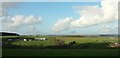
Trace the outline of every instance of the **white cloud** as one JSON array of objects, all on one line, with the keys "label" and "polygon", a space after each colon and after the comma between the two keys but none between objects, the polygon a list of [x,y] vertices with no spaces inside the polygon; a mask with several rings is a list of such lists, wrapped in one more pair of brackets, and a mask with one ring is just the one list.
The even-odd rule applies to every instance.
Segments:
[{"label": "white cloud", "polygon": [[[22,0],[19,0],[15,2],[15,0],[3,1],[0,3],[0,26],[1,28],[0,28],[0,31],[7,31],[8,32],[9,31],[9,32],[21,32],[26,34],[26,33],[29,33],[32,34],[34,32],[35,35],[35,31],[37,33],[37,31],[40,31],[36,29],[36,27],[35,27],[37,24],[40,24],[42,20],[42,17],[39,16],[29,15],[29,16],[24,16],[24,15],[15,15],[15,16],[9,16],[9,15],[7,15],[7,11],[9,8],[18,8],[19,6],[16,5],[23,1]],[[26,30],[23,29],[22,28],[25,28]],[[28,31],[25,33],[26,30]],[[39,32],[38,33],[39,33]]]},{"label": "white cloud", "polygon": [[113,33],[111,34],[115,33],[113,34],[118,34],[118,26],[115,26],[117,25],[110,27],[112,26],[107,25],[103,25],[103,27],[102,25],[98,31],[100,33]]},{"label": "white cloud", "polygon": [[27,17],[26,17],[24,21],[25,24],[31,25],[36,24],[41,22],[42,18],[43,17],[36,17],[32,15],[31,15]]},{"label": "white cloud", "polygon": [[21,15],[17,15],[13,17],[7,16],[2,17],[2,26],[3,30],[10,30],[15,28],[19,29],[21,27],[33,26],[38,24],[41,23],[42,19],[42,17],[38,17],[31,15],[27,16]]},{"label": "white cloud", "polygon": [[101,7],[97,5],[93,6],[75,6],[75,8],[80,15],[80,18],[75,20],[70,21],[66,22],[70,24],[68,25],[67,27],[65,23],[63,23],[61,22],[67,19],[64,19],[60,21],[59,21],[52,27],[54,28],[53,31],[57,31],[55,30],[59,31],[63,31],[65,29],[69,29],[72,25],[73,28],[77,28],[86,27],[94,25],[106,23],[110,23],[116,21],[118,21],[118,3],[120,0],[105,0],[101,1]]},{"label": "white cloud", "polygon": [[104,33],[108,33],[112,31],[113,31],[108,24],[107,26],[105,25],[103,25],[99,31],[99,32]]},{"label": "white cloud", "polygon": [[54,27],[52,27],[52,30],[57,31],[55,32],[66,30],[70,27],[70,25],[73,20],[73,18],[71,17],[66,17],[65,19],[61,19],[57,21],[54,25]]}]

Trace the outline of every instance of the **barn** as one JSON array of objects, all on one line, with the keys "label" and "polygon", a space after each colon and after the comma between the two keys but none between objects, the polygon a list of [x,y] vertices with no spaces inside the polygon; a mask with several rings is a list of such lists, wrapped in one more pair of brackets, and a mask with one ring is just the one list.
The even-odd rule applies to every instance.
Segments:
[{"label": "barn", "polygon": [[46,38],[31,38],[33,39],[29,38],[24,38],[23,41],[31,41],[38,40],[43,41],[48,39]]},{"label": "barn", "polygon": [[28,39],[24,38],[23,41],[32,41],[34,39],[28,38],[30,39],[26,38]]},{"label": "barn", "polygon": [[47,38],[34,38],[34,40],[47,40]]}]

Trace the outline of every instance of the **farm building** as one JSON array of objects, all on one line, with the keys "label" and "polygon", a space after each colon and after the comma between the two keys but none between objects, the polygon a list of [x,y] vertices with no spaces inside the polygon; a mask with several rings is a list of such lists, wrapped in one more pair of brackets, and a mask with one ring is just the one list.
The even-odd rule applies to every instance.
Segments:
[{"label": "farm building", "polygon": [[22,39],[25,41],[27,41],[27,39]]},{"label": "farm building", "polygon": [[36,40],[40,40],[43,41],[48,39],[46,38],[39,38],[27,39],[24,38],[23,41],[30,41],[34,40],[32,41]]},{"label": "farm building", "polygon": [[29,41],[40,40],[43,41],[48,39],[46,38],[18,38],[14,39],[12,38],[8,38],[7,41]]},{"label": "farm building", "polygon": [[23,41],[32,41],[34,39],[29,38],[31,39],[23,39]]},{"label": "farm building", "polygon": [[34,40],[47,40],[47,38],[34,38]]}]

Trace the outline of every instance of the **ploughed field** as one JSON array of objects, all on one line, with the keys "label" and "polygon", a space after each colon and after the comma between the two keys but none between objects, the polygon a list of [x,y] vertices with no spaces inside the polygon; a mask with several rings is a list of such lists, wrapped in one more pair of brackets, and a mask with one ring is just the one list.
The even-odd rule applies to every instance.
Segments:
[{"label": "ploughed field", "polygon": [[[47,40],[40,41],[40,40],[25,41],[21,40],[17,41],[5,41],[5,43],[8,44],[3,46],[3,56],[118,56],[118,53],[119,47],[111,47],[111,45],[115,45],[112,43],[118,43],[118,38],[116,37],[104,37],[106,36],[102,37],[101,36],[91,37],[80,37],[72,36],[74,37],[68,36],[28,36],[22,37],[24,36],[19,36],[19,38],[44,38],[42,37],[49,39]],[[18,38],[18,36],[6,36],[2,37],[2,39],[11,38]]]}]

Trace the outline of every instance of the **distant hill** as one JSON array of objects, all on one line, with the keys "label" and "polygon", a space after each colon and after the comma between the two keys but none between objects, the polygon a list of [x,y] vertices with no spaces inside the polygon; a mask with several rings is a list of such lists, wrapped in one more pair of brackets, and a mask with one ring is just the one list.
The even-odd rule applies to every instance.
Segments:
[{"label": "distant hill", "polygon": [[4,32],[0,32],[0,36],[19,36],[19,34],[15,33]]}]

